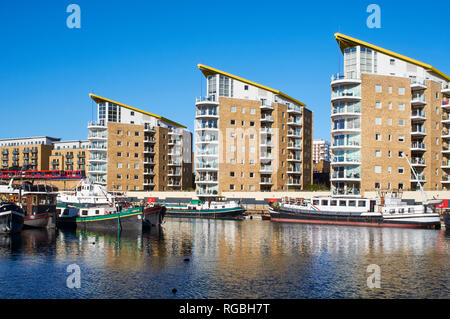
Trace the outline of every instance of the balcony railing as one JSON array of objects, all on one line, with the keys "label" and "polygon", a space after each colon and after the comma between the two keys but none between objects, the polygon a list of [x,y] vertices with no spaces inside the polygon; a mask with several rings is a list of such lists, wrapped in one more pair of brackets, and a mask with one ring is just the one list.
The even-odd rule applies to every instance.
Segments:
[{"label": "balcony railing", "polygon": [[331,76],[331,81],[342,80],[348,79],[355,80],[360,80],[360,77],[358,73],[354,72],[340,73],[336,73]]}]

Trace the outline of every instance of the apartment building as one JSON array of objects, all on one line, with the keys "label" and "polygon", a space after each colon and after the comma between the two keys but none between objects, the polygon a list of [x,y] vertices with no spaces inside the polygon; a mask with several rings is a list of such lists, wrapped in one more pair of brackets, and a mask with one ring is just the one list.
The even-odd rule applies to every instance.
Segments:
[{"label": "apartment building", "polygon": [[180,190],[192,189],[192,134],[182,125],[161,116],[96,95],[89,94],[97,105],[98,111],[97,121],[88,123],[89,135],[89,143],[88,174],[93,181],[106,185],[108,190],[124,191],[131,190],[157,191]]},{"label": "apartment building", "polygon": [[[447,175],[450,171],[450,150],[448,146],[450,135],[447,128],[450,124],[449,85],[450,78],[432,66],[357,39],[338,33],[334,35],[343,55],[343,72],[332,76],[331,85],[332,128],[331,132],[332,170],[331,180],[333,195],[357,195],[377,189],[393,189],[416,190],[420,181],[426,190],[445,189],[450,182]],[[403,155],[407,155],[417,173],[416,177]]]},{"label": "apartment building", "polygon": [[208,66],[199,64],[198,67],[206,78],[206,96],[196,99],[196,122],[195,126],[196,142],[195,150],[196,190],[199,197],[217,196],[232,191],[277,191],[300,190],[312,183],[312,133],[313,114],[303,103],[279,91]]},{"label": "apartment building", "polygon": [[53,148],[53,144],[61,139],[45,136],[39,137],[14,138],[6,139],[0,139],[0,152],[1,156],[0,167],[1,170],[49,170],[49,158]]},{"label": "apartment building", "polygon": [[330,142],[322,139],[314,139],[313,142],[313,162],[316,164],[322,161],[330,162],[331,160],[330,148],[331,144]]},{"label": "apartment building", "polygon": [[61,142],[55,142],[53,145],[53,149],[49,158],[49,166],[51,170],[81,171],[86,171],[87,165],[87,157],[88,159],[90,154],[89,149],[89,141],[63,141]]}]

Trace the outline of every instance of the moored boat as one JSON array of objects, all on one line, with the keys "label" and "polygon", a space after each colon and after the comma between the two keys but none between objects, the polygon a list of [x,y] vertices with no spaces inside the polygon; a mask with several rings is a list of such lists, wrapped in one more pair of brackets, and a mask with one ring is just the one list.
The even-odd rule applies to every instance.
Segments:
[{"label": "moored boat", "polygon": [[24,218],[24,214],[21,208],[14,203],[6,202],[0,202],[0,233],[12,234],[20,232],[22,230]]},{"label": "moored boat", "polygon": [[52,186],[40,183],[41,184],[34,184],[29,182],[25,182],[20,185],[13,185],[13,180],[12,178],[8,185],[0,185],[0,197],[4,200],[16,204],[24,215],[23,222],[23,228],[44,228],[48,226],[49,219],[56,213],[56,198],[58,193],[56,188]]},{"label": "moored boat", "polygon": [[192,200],[189,204],[184,205],[178,204],[165,204],[167,210],[165,215],[168,217],[177,217],[200,218],[225,219],[242,219],[244,215],[245,211],[244,207],[240,203],[233,201],[227,201],[219,199],[215,201]]},{"label": "moored boat", "polygon": [[314,197],[310,200],[285,198],[280,203],[271,203],[270,210],[271,221],[278,222],[288,222],[364,226],[386,227],[429,228],[440,229],[440,216],[435,210],[436,201],[425,202],[418,204],[410,204],[401,200],[401,192],[395,191],[379,192],[379,196],[376,200],[360,197]]},{"label": "moored boat", "polygon": [[84,180],[78,185],[73,193],[63,193],[58,199],[58,209],[57,226],[60,228],[77,228],[85,230],[141,230],[146,227],[150,227],[162,223],[164,212],[164,207],[160,205],[154,205],[148,206],[142,205],[136,206],[126,201],[124,197],[119,194],[113,194],[107,191],[104,186]]}]

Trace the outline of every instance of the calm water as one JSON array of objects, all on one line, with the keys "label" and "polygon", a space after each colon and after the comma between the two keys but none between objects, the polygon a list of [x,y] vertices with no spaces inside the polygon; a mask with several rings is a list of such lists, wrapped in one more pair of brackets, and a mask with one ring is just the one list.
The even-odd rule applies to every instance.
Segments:
[{"label": "calm water", "polygon": [[[260,220],[228,221],[177,219],[167,219],[161,231],[154,231],[138,235],[123,235],[86,232],[36,231],[24,231],[16,238],[0,237],[0,298],[372,298],[450,298],[450,235],[443,230],[389,229],[319,225],[286,224]],[[70,289],[66,287],[67,266],[74,263],[80,266],[81,272],[81,289]],[[381,289],[371,289],[367,288],[367,267],[370,263],[381,266]],[[172,287],[178,290],[176,294],[172,294]]]}]

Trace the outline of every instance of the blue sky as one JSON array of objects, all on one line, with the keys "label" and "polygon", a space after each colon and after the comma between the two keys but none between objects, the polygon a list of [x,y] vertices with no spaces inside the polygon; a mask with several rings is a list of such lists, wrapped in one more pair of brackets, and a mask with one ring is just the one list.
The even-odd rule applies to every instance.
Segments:
[{"label": "blue sky", "polygon": [[[88,95],[91,92],[170,118],[193,129],[195,97],[201,95],[202,76],[196,65],[202,63],[277,89],[307,104],[314,113],[314,138],[330,139],[330,75],[339,71],[341,56],[333,34],[338,31],[430,64],[445,73],[450,74],[450,43],[448,34],[449,26],[445,19],[450,9],[450,1],[308,1],[187,1],[107,1],[83,0],[33,1],[0,1],[0,32],[2,44],[0,52],[0,108],[2,116],[0,138],[48,135],[68,140],[87,138],[87,122],[92,119],[94,105]],[[71,2],[81,6],[81,29],[68,29],[66,8]],[[381,29],[368,29],[366,7],[373,2],[381,7]]]}]

